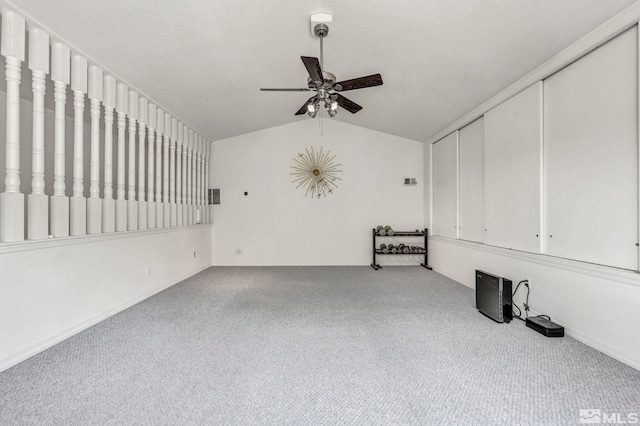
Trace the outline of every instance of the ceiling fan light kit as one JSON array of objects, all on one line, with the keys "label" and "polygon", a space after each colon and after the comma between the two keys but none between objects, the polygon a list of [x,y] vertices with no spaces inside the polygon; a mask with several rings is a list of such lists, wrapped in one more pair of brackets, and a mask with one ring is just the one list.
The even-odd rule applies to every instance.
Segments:
[{"label": "ceiling fan light kit", "polygon": [[329,117],[334,117],[338,111],[339,106],[354,114],[363,108],[349,99],[336,92],[340,92],[382,85],[383,81],[380,74],[376,74],[338,82],[334,74],[323,70],[323,39],[329,34],[329,27],[326,22],[332,22],[332,16],[327,14],[319,13],[311,16],[311,20],[314,35],[320,39],[320,59],[313,57],[301,56],[302,61],[306,68],[309,75],[306,88],[261,88],[260,91],[316,91],[315,95],[308,99],[305,103],[294,115],[306,114],[314,119],[320,109],[320,103],[323,103]]}]

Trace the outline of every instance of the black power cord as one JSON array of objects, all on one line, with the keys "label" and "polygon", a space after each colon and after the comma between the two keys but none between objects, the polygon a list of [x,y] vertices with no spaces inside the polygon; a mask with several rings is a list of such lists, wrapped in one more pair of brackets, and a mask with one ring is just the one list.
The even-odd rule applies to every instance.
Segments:
[{"label": "black power cord", "polygon": [[[514,297],[522,284],[527,288],[527,293],[525,302],[523,306],[525,312],[525,316],[528,317],[528,313],[530,308],[528,303],[530,291],[529,283],[527,279],[521,281],[517,284],[515,289],[512,294],[512,298]],[[524,321],[526,320],[522,318],[522,311],[519,306],[513,303],[513,307],[518,311],[517,315],[513,317],[521,320]]]},{"label": "black power cord", "polygon": [[[526,279],[521,281],[517,284],[515,289],[512,294],[512,298],[514,298],[519,288],[523,283],[527,290],[525,302],[524,301],[523,306],[525,313],[525,318],[529,318],[528,314],[530,309],[529,302],[529,296],[530,292],[529,281]],[[517,315],[512,316],[525,322],[525,320],[522,316],[522,311],[519,306],[517,306],[514,301],[513,306],[518,311]],[[547,315],[537,315],[536,318],[544,318],[551,321],[551,318]]]}]

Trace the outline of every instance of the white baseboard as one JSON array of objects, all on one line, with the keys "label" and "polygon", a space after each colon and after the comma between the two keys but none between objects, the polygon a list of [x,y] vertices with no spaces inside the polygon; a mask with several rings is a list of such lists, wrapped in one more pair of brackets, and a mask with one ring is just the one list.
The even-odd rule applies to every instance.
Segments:
[{"label": "white baseboard", "polygon": [[33,356],[102,321],[136,304],[141,302],[158,293],[210,267],[211,266],[207,265],[185,274],[141,295],[129,300],[124,303],[102,312],[95,316],[81,322],[41,341],[0,360],[0,372],[4,371]]}]

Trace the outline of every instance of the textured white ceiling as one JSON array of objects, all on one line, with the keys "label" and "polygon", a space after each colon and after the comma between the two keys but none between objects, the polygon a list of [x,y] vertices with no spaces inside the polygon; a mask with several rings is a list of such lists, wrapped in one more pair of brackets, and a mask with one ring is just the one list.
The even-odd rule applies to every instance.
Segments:
[{"label": "textured white ceiling", "polygon": [[293,115],[310,95],[306,93],[260,92],[259,87],[305,87],[307,74],[299,56],[319,56],[319,40],[311,35],[309,18],[312,13],[323,12],[334,14],[329,36],[325,40],[324,66],[343,80],[380,72],[385,85],[343,93],[365,108],[354,116],[341,109],[336,119],[384,132],[416,140],[424,140],[504,88],[635,1],[625,0],[318,0],[134,0],[12,0],[15,6],[146,94],[212,140],[220,139],[308,118]]}]

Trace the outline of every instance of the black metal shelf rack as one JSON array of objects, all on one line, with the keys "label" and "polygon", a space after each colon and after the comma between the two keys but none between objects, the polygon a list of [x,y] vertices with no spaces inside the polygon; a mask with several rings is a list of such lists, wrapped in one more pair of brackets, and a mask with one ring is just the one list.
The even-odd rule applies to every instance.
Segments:
[{"label": "black metal shelf rack", "polygon": [[[395,256],[401,255],[406,256],[424,256],[424,262],[419,265],[429,270],[432,270],[428,263],[428,229],[426,228],[421,231],[409,232],[402,231],[394,232],[394,235],[381,235],[377,233],[375,227],[372,231],[372,237],[373,245],[372,252],[373,260],[370,266],[375,270],[382,269],[382,266],[377,263],[376,255]],[[384,253],[379,249],[377,247],[377,238],[415,237],[421,237],[424,236],[424,247],[420,252],[412,253]]]}]

